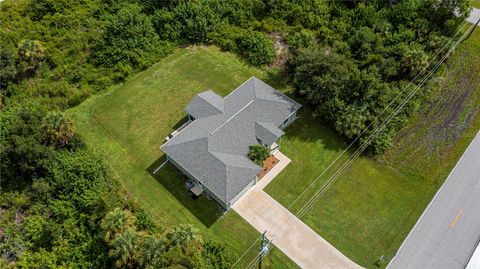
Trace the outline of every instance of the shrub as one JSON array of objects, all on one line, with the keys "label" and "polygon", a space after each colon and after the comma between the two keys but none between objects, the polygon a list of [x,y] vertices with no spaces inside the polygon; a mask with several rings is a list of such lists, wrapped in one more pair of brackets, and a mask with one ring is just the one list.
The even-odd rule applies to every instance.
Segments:
[{"label": "shrub", "polygon": [[30,40],[22,40],[18,48],[18,60],[17,67],[20,72],[27,73],[34,73],[40,66],[40,65],[45,58],[45,50],[41,43],[37,40]]},{"label": "shrub", "polygon": [[237,40],[237,44],[240,55],[241,53],[251,64],[259,66],[272,63],[275,57],[274,44],[272,40],[265,34],[260,32],[254,31],[247,31]]},{"label": "shrub", "polygon": [[253,161],[260,166],[263,166],[264,161],[270,156],[270,152],[269,152],[268,148],[262,145],[256,144],[258,145],[251,145],[249,148],[248,157]]},{"label": "shrub", "polygon": [[130,70],[128,66],[135,68],[145,68],[157,60],[159,54],[159,50],[163,45],[153,27],[150,17],[142,13],[142,7],[135,4],[131,4],[120,9],[116,15],[107,16],[107,22],[101,40],[97,46],[94,56],[94,62],[99,65],[103,65],[109,67],[116,67],[121,66],[122,77],[125,77],[124,72]]},{"label": "shrub", "polygon": [[153,23],[160,36],[167,38],[171,41],[192,42],[196,42],[203,43],[208,42],[208,35],[217,31],[220,25],[220,16],[211,7],[206,1],[185,2],[181,1],[170,11],[161,10],[154,13]]}]

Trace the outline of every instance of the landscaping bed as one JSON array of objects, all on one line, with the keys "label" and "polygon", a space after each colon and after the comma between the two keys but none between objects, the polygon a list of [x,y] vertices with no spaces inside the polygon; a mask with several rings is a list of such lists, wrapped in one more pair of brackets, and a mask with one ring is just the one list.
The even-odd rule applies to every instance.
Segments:
[{"label": "landscaping bed", "polygon": [[264,165],[262,170],[259,175],[259,180],[269,172],[279,161],[274,155],[270,155],[264,162]]}]

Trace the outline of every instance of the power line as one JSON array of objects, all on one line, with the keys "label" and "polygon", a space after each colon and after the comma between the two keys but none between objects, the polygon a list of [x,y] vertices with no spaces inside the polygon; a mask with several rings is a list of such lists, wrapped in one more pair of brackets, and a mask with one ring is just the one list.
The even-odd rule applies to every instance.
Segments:
[{"label": "power line", "polygon": [[359,134],[335,160],[312,182],[286,209],[290,209],[306,192],[310,188],[314,185],[323,174],[347,152],[360,138],[387,110],[398,98],[410,85],[412,85],[415,80],[420,76],[423,71],[425,71],[432,62],[450,43],[465,27],[469,23],[465,23],[457,33],[448,41],[446,45],[437,51],[437,52],[427,64],[403,89],[395,98],[390,101],[390,102],[374,120]]},{"label": "power line", "polygon": [[439,67],[454,50],[458,46],[465,36],[465,32],[462,37],[456,42],[442,58],[422,80],[422,81],[419,85],[415,85],[415,88],[395,110],[375,131],[368,139],[366,143],[359,148],[340,169],[335,172],[327,181],[297,213],[300,219],[315,203],[319,198],[323,196],[326,191],[331,187],[343,172],[352,162],[356,160],[365,149],[372,140],[374,138],[380,133],[381,129],[383,129],[403,107],[414,95],[416,92],[429,78]]},{"label": "power line", "polygon": [[241,257],[237,259],[237,261],[233,264],[231,268],[235,268],[235,267],[238,263],[246,254],[255,244],[262,236],[259,236],[250,246],[241,256]]},{"label": "power line", "polygon": [[[402,90],[395,98],[390,101],[390,102],[374,120],[350,143],[347,147],[308,187],[291,203],[287,209],[290,209],[306,192],[310,188],[315,184],[322,175],[348,151],[360,138],[387,110],[405,91],[408,87],[414,83],[433,61],[452,41],[465,27],[469,23],[465,23],[447,43],[442,48],[437,50],[435,54],[426,65]],[[298,218],[301,218],[313,205],[330,187],[335,182],[330,180],[333,176],[314,194],[300,210],[297,214],[300,213]],[[348,161],[339,169],[338,169],[334,175],[339,171],[343,171],[346,167],[345,164],[348,164],[355,160],[366,148],[369,142],[365,142],[360,148],[361,152],[358,148],[355,153],[356,157],[350,161],[351,156]],[[260,235],[252,244],[241,256],[234,264],[232,267],[233,269],[238,263],[255,244],[261,237]],[[453,51],[452,49],[447,55],[443,57],[441,61],[437,62],[435,70],[431,71],[428,76],[424,77],[423,82],[418,85],[423,85],[424,81],[434,72],[443,61]],[[376,129],[372,135],[366,140],[368,141],[373,138],[373,134],[378,133],[379,127],[376,127]],[[248,264],[247,268],[250,268],[251,266],[258,257],[258,255]],[[320,196],[313,200],[322,189],[325,189]],[[392,119],[398,111],[391,115],[386,119]],[[452,46],[453,49],[457,46],[460,41],[457,41],[456,45]],[[420,87],[416,85],[416,90],[412,91],[414,93]],[[413,94],[407,95],[411,98]],[[327,186],[328,182],[332,183]],[[383,127],[384,120],[381,126]],[[462,41],[462,38],[458,39]],[[306,208],[307,204],[309,208]],[[405,101],[401,103],[407,102]]]}]

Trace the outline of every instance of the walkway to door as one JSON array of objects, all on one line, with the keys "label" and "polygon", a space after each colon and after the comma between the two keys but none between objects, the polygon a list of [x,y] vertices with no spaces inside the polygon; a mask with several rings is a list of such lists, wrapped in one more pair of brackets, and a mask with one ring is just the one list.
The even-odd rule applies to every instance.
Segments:
[{"label": "walkway to door", "polygon": [[267,237],[273,240],[273,244],[277,247],[302,268],[334,269],[349,268],[362,268],[345,256],[333,246],[315,232],[289,211],[262,190],[266,185],[288,165],[290,159],[280,152],[276,152],[275,157],[281,161],[273,167],[260,181],[245,194],[233,205],[233,209],[255,228],[262,233],[267,230]]}]

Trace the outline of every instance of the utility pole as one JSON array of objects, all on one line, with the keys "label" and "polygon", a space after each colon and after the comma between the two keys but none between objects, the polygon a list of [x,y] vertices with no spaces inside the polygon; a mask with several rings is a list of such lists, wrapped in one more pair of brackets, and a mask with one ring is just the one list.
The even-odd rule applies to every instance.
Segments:
[{"label": "utility pole", "polygon": [[272,242],[272,240],[268,240],[268,238],[266,238],[266,230],[262,235],[260,243],[260,247],[258,264],[258,268],[261,269],[262,267],[262,259],[263,257],[268,251]]}]

